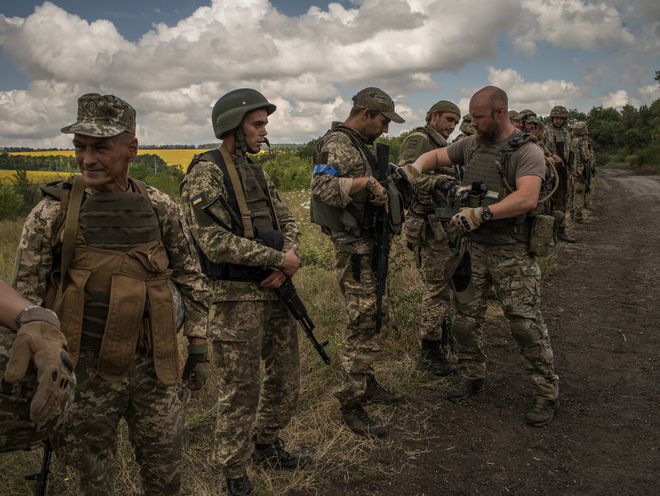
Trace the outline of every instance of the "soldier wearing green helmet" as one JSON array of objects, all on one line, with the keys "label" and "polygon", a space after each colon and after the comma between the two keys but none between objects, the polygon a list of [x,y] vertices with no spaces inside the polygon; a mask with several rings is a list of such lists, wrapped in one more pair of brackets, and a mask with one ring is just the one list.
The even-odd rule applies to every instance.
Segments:
[{"label": "soldier wearing green helmet", "polygon": [[[211,117],[215,136],[222,141],[220,147],[193,158],[181,186],[181,199],[185,216],[190,225],[203,270],[209,281],[215,312],[210,324],[209,336],[213,344],[213,360],[219,371],[220,379],[213,460],[220,466],[227,481],[227,495],[252,495],[252,487],[247,475],[247,465],[251,456],[253,462],[276,468],[297,468],[310,461],[311,455],[287,453],[278,435],[294,414],[299,394],[299,354],[295,321],[274,291],[297,272],[302,263],[296,252],[300,234],[292,214],[280,199],[274,184],[260,166],[251,159],[250,154],[256,154],[267,141],[268,117],[277,109],[258,90],[243,88],[226,93],[214,105]],[[260,371],[262,359],[266,373],[262,381]]]},{"label": "soldier wearing green helmet", "polygon": [[584,222],[585,211],[588,206],[591,179],[595,173],[595,157],[588,134],[588,127],[586,121],[577,121],[571,127],[572,138],[570,143],[571,149],[571,167],[572,181],[571,196],[569,204],[572,218],[577,222]]},{"label": "soldier wearing green helmet", "polygon": [[[444,266],[452,255],[447,244],[447,237],[441,222],[434,214],[437,204],[437,188],[442,187],[448,180],[461,178],[459,170],[454,166],[443,169],[439,169],[417,177],[415,197],[407,213],[404,229],[408,246],[415,252],[417,264],[420,269],[424,286],[419,336],[420,340],[420,353],[417,364],[421,369],[438,376],[446,376],[455,372],[456,366],[447,360],[447,349],[451,302],[450,289],[444,277]],[[442,100],[433,105],[426,114],[426,126],[415,128],[404,140],[401,146],[398,165],[405,166],[413,163],[421,154],[434,149],[447,146],[447,139],[453,131],[461,116],[460,108],[451,101]]]},{"label": "soldier wearing green helmet", "polygon": [[559,186],[552,198],[552,210],[563,214],[558,229],[558,239],[567,242],[572,243],[576,241],[568,232],[567,224],[564,218],[567,210],[570,194],[570,173],[569,169],[570,133],[566,126],[568,115],[566,107],[557,105],[552,108],[550,114],[551,125],[546,127],[545,147],[552,153],[555,160],[559,177]]},{"label": "soldier wearing green helmet", "polygon": [[469,113],[464,115],[459,129],[460,131],[459,135],[452,141],[455,142],[468,136],[473,135],[475,131],[471,124],[472,117]]}]

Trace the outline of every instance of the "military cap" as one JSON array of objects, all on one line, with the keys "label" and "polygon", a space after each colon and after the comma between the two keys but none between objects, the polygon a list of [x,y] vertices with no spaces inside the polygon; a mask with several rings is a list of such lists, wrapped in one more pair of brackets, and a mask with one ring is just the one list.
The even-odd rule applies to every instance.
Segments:
[{"label": "military cap", "polygon": [[116,136],[124,132],[135,134],[136,122],[136,113],[134,108],[123,100],[113,95],[102,95],[95,93],[88,93],[78,98],[78,113],[76,122],[61,129],[62,134],[77,134],[102,138]]},{"label": "military cap", "polygon": [[426,121],[429,122],[433,112],[448,113],[453,113],[457,114],[460,118],[461,114],[460,110],[457,105],[450,101],[442,100],[435,103],[429,110],[426,115]]},{"label": "military cap", "polygon": [[536,116],[531,116],[526,119],[526,123],[533,123],[539,126],[543,126],[543,122]]},{"label": "military cap", "polygon": [[519,112],[514,119],[515,120],[521,120],[526,121],[528,118],[537,116],[537,114],[531,110],[527,109],[526,109]]},{"label": "military cap", "polygon": [[509,119],[512,120],[519,120],[515,118],[517,117],[518,111],[514,110],[509,110],[508,113]]},{"label": "military cap", "polygon": [[382,89],[374,87],[369,87],[360,91],[352,97],[355,106],[360,107],[379,112],[392,121],[396,123],[403,123],[406,121],[395,112],[395,107],[392,98],[385,92]]}]

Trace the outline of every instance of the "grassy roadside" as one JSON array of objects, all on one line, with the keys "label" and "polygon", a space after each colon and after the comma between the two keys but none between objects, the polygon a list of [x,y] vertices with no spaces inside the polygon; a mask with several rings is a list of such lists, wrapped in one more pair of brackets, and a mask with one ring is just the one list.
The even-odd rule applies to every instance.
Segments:
[{"label": "grassy roadside", "polygon": [[[250,474],[258,494],[270,496],[290,494],[326,494],[332,491],[333,482],[365,483],[376,478],[392,478],[415,462],[420,453],[407,452],[397,440],[404,438],[434,439],[425,427],[429,419],[442,413],[445,406],[441,403],[429,408],[419,408],[414,399],[428,390],[446,387],[446,380],[437,379],[420,372],[415,367],[417,352],[417,334],[422,286],[412,255],[401,239],[394,239],[390,264],[389,297],[390,325],[385,331],[385,353],[377,368],[379,377],[385,386],[405,395],[411,400],[396,408],[369,406],[370,414],[387,424],[396,424],[396,430],[385,440],[364,439],[354,435],[342,425],[332,390],[339,380],[338,351],[342,343],[341,332],[345,323],[341,298],[332,269],[333,257],[330,242],[308,219],[308,191],[299,191],[282,194],[299,222],[303,235],[300,252],[305,265],[295,279],[301,297],[306,303],[320,340],[328,339],[333,366],[325,367],[301,332],[301,397],[297,414],[281,436],[290,450],[308,450],[315,454],[315,463],[309,468],[293,472],[274,472],[251,467]],[[185,455],[184,494],[199,496],[224,494],[224,481],[220,471],[210,463],[215,421],[215,394],[218,378],[213,376],[202,391],[191,398],[187,408],[188,441]],[[34,473],[40,465],[40,452],[0,454],[0,494],[32,495],[31,484],[22,480],[24,474]],[[137,471],[125,428],[122,423],[118,458],[120,469],[116,479],[117,495],[136,495],[138,484]],[[20,233],[21,221],[0,223],[3,235],[0,241],[0,277],[9,278],[13,270],[14,252]],[[52,476],[51,494],[75,494],[75,483],[56,462]],[[557,253],[553,253],[541,262],[544,273],[550,272],[557,262]],[[491,305],[488,316],[493,317],[501,312],[496,305]]]}]

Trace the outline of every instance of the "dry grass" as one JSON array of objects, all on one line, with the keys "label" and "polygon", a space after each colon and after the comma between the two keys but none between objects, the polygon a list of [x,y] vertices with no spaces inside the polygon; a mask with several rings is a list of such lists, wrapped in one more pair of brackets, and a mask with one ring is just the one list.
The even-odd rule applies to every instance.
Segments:
[{"label": "dry grass", "polygon": [[[294,280],[315,324],[317,338],[330,340],[328,351],[333,361],[332,367],[325,366],[301,332],[301,398],[296,415],[281,435],[288,450],[308,450],[315,455],[314,464],[308,468],[291,472],[276,472],[250,466],[249,473],[259,495],[324,494],[331,490],[330,481],[359,482],[382,478],[393,478],[411,466],[423,452],[406,452],[397,439],[422,439],[437,444],[426,427],[430,418],[441,415],[445,405],[409,401],[395,408],[370,406],[369,410],[380,422],[397,424],[397,428],[387,440],[375,440],[358,437],[343,426],[332,390],[339,380],[338,351],[342,343],[341,332],[345,324],[342,302],[332,268],[333,258],[331,244],[316,226],[309,224],[308,191],[287,193],[285,199],[299,221],[303,235],[299,252],[305,264]],[[415,368],[419,306],[422,290],[419,274],[414,268],[412,255],[401,240],[393,242],[390,266],[389,301],[390,326],[385,330],[385,353],[377,368],[380,380],[388,387],[413,399],[445,385],[445,381],[421,373]],[[195,394],[188,403],[186,412],[187,436],[184,476],[184,495],[203,496],[224,494],[224,480],[219,469],[211,464],[215,418],[215,395],[219,378],[212,376],[203,391]],[[0,454],[0,494],[31,495],[31,485],[22,480],[23,475],[34,472],[39,465],[39,453]],[[120,469],[116,479],[117,495],[137,494],[138,477],[133,455],[123,425],[118,457]],[[3,234],[0,244],[0,269],[5,278],[11,273],[15,248],[20,232],[20,222],[0,223]],[[54,465],[52,494],[74,494],[76,485],[61,466]],[[488,313],[491,317],[498,312],[494,309]]]}]

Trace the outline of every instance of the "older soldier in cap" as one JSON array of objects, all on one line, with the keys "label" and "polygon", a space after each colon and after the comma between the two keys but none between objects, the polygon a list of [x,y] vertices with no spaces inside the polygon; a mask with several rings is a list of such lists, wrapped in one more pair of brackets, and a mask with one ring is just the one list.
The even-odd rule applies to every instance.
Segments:
[{"label": "older soldier in cap", "polygon": [[135,133],[135,109],[117,96],[91,93],[79,97],[78,120],[61,131],[72,135],[80,175],[42,187],[45,197],[27,217],[19,243],[15,278],[17,289],[35,304],[53,309],[60,319],[78,379],[75,401],[57,443],[58,455],[78,473],[81,495],[114,495],[115,454],[119,421],[124,417],[140,471],[143,495],[179,495],[181,485],[183,437],[183,414],[177,390],[181,377],[177,336],[177,303],[181,294],[185,308],[185,334],[191,342],[186,367],[191,382],[200,387],[211,366],[206,358],[207,291],[191,239],[179,207],[165,194],[128,176],[129,163],[137,154],[138,142]]},{"label": "older soldier in cap", "polygon": [[[258,152],[267,139],[268,117],[277,109],[259,91],[249,88],[232,90],[217,101],[211,114],[214,133],[222,142],[219,148],[194,158],[181,185],[181,196],[185,215],[191,226],[204,272],[209,280],[215,312],[210,328],[213,342],[213,357],[220,373],[214,459],[221,467],[227,482],[228,495],[248,495],[253,492],[246,472],[251,454],[253,462],[269,467],[291,469],[303,466],[311,460],[311,455],[288,453],[278,435],[295,413],[299,394],[299,354],[296,323],[274,290],[295,274],[302,265],[296,251],[300,233],[291,212],[280,198],[275,186],[261,166],[249,157]],[[262,361],[265,369],[263,379],[260,373]]]},{"label": "older soldier in cap", "polygon": [[[455,166],[440,168],[417,177],[415,198],[408,211],[404,229],[408,246],[415,251],[418,266],[421,270],[424,286],[419,334],[420,340],[420,354],[418,362],[419,367],[439,376],[446,376],[455,372],[456,367],[447,360],[447,346],[442,345],[443,341],[447,344],[450,321],[450,290],[444,278],[444,266],[452,254],[449,249],[444,228],[435,213],[438,190],[446,184],[448,179],[460,180],[460,173]],[[426,125],[414,129],[404,140],[401,146],[398,165],[403,166],[411,164],[421,155],[428,151],[447,146],[447,139],[454,129],[460,118],[460,109],[452,102],[443,100],[434,104],[426,114]]]},{"label": "older soldier in cap", "polygon": [[74,378],[71,359],[66,350],[66,340],[60,329],[60,322],[52,310],[36,306],[17,293],[5,281],[0,281],[0,370],[3,386],[0,392],[0,452],[29,449],[40,445],[61,422],[73,395]]},{"label": "older soldier in cap", "polygon": [[552,198],[552,209],[557,212],[561,212],[561,219],[559,225],[558,239],[569,243],[573,243],[577,240],[569,234],[567,224],[565,218],[569,206],[569,202],[572,192],[570,162],[571,138],[570,132],[567,126],[568,114],[566,107],[562,106],[555,106],[551,109],[550,116],[551,125],[546,127],[545,144],[546,148],[555,156],[559,178],[559,186]]},{"label": "older soldier in cap", "polygon": [[[370,146],[380,134],[387,133],[390,121],[401,123],[405,121],[396,113],[394,103],[390,96],[379,88],[371,87],[359,91],[353,98],[353,107],[344,123],[337,123],[319,140],[313,156],[314,167],[311,185],[311,212],[313,222],[321,225],[323,232],[330,236],[335,252],[335,270],[346,306],[348,321],[342,353],[343,380],[335,390],[335,395],[339,401],[342,419],[349,428],[360,435],[385,436],[385,427],[371,419],[362,406],[368,402],[394,403],[402,399],[383,388],[376,379],[373,364],[382,351],[382,339],[376,328],[377,289],[375,274],[373,269],[375,234],[371,228],[375,209],[388,209],[388,195],[384,188],[375,178],[376,160]],[[383,310],[381,317],[387,316]]]},{"label": "older soldier in cap", "polygon": [[540,271],[535,255],[530,249],[531,222],[538,203],[542,182],[546,175],[546,166],[542,150],[530,138],[513,127],[507,113],[507,94],[499,88],[487,85],[471,97],[470,110],[477,135],[446,147],[423,154],[412,166],[420,172],[455,163],[466,163],[462,184],[471,191],[468,202],[451,221],[453,226],[463,232],[461,255],[468,265],[469,284],[456,293],[457,306],[452,325],[455,337],[460,374],[457,383],[446,392],[449,399],[459,401],[484,391],[486,368],[482,336],[489,289],[493,287],[509,322],[512,336],[518,345],[521,356],[534,388],[534,401],[527,413],[527,424],[540,427],[551,422],[558,407],[558,379],[554,369],[554,360],[549,334],[540,310]]}]

